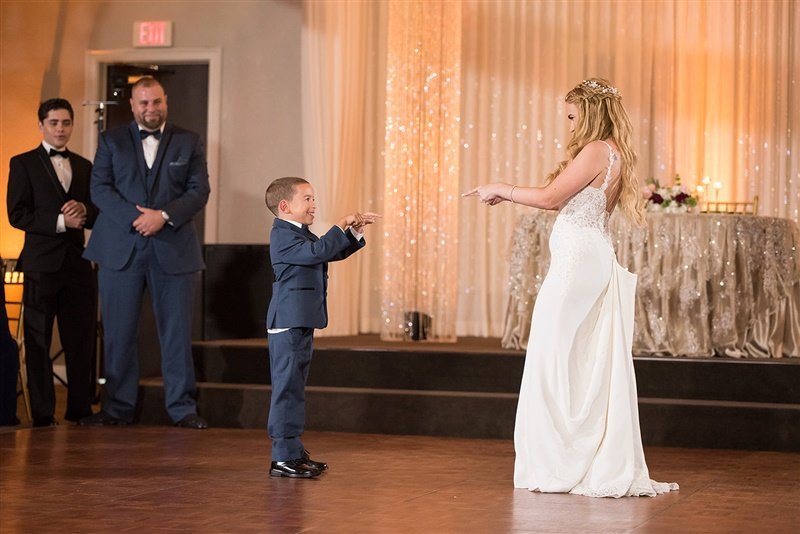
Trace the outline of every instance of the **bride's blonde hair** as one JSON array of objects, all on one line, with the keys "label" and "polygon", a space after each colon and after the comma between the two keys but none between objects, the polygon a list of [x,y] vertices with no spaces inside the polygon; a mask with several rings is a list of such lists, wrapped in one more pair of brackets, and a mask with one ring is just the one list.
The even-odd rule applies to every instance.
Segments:
[{"label": "bride's blonde hair", "polygon": [[565,101],[578,107],[579,114],[573,135],[566,148],[567,156],[547,178],[548,183],[555,179],[588,143],[597,140],[614,139],[621,161],[621,190],[619,206],[625,216],[639,226],[643,226],[645,222],[643,201],[640,194],[638,181],[635,174],[637,157],[632,147],[632,129],[629,117],[622,104],[618,90],[603,78],[591,78],[582,82],[566,94]]}]

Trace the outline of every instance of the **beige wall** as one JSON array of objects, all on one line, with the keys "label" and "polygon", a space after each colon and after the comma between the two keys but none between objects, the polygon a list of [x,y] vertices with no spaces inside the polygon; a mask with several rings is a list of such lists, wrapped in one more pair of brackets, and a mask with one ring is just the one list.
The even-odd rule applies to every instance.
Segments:
[{"label": "beige wall", "polygon": [[153,2],[111,1],[53,1],[1,0],[0,5],[0,201],[0,255],[16,258],[22,245],[22,234],[9,226],[5,208],[8,162],[13,155],[33,148],[41,139],[36,123],[36,110],[40,100],[60,95],[73,103],[78,121],[69,147],[92,160],[95,146],[83,146],[84,130],[95,126],[81,122],[80,102],[91,93],[85,85],[86,51],[131,48],[133,22],[139,20],[172,20],[174,48],[218,48],[222,50],[222,73],[219,172],[217,194],[218,243],[265,243],[271,218],[263,204],[263,192],[269,180],[280,175],[303,173],[300,95],[300,39],[303,13],[300,2],[271,0],[230,0],[200,2],[176,0]]}]

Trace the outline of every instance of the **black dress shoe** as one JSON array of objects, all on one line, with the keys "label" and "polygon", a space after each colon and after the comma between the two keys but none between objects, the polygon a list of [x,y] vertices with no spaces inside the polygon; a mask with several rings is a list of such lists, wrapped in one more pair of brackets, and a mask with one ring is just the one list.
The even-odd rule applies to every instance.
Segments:
[{"label": "black dress shoe", "polygon": [[208,428],[208,423],[202,418],[196,414],[190,414],[185,417],[179,421],[175,423],[175,426],[183,428],[202,429]]},{"label": "black dress shoe", "polygon": [[309,451],[304,449],[302,459],[304,463],[313,468],[321,472],[326,471],[328,467],[327,463],[320,461],[311,460]]},{"label": "black dress shoe", "polygon": [[83,426],[121,426],[130,424],[130,421],[114,417],[102,410],[95,414],[82,418],[78,421],[78,425]]},{"label": "black dress shoe", "polygon": [[57,423],[51,415],[50,417],[46,417],[34,418],[32,422],[32,427],[42,427],[57,426]]},{"label": "black dress shoe", "polygon": [[301,459],[298,459],[281,462],[272,461],[269,474],[273,477],[306,478],[312,478],[319,475],[320,471],[306,464],[305,460]]}]

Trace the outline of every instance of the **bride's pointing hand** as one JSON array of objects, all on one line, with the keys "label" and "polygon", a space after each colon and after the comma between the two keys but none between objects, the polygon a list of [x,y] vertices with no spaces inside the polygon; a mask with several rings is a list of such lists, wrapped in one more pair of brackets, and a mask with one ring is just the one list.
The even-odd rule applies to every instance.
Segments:
[{"label": "bride's pointing hand", "polygon": [[470,196],[478,196],[481,202],[491,206],[509,200],[502,195],[503,191],[508,188],[508,184],[498,183],[492,183],[476,187],[469,191],[462,194],[463,197]]}]

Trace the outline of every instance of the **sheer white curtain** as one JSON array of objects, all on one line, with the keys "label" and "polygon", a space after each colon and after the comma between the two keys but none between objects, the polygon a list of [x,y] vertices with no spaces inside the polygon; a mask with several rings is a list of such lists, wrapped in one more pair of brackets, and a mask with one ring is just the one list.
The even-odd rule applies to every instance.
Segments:
[{"label": "sheer white curtain", "polygon": [[[685,0],[507,1],[480,0],[462,2],[461,121],[461,191],[488,181],[502,180],[524,185],[540,184],[564,154],[568,131],[561,105],[564,93],[587,76],[603,76],[619,87],[634,126],[642,180],[651,177],[667,183],[679,172],[685,184],[695,186],[704,175],[723,184],[719,199],[744,200],[760,195],[760,214],[800,220],[800,93],[796,84],[800,70],[800,2],[777,0],[769,2],[723,0],[710,2]],[[329,2],[305,2],[306,28],[303,37],[304,136],[308,175],[319,190],[327,222],[349,209],[382,206],[386,34],[385,2]],[[501,336],[507,298],[509,242],[517,216],[525,209],[506,204],[490,208],[465,198],[459,207],[459,226],[457,335]],[[380,230],[369,233],[367,250],[342,268],[362,269],[331,278],[332,333],[380,332]]]},{"label": "sheer white curtain", "polygon": [[[383,133],[385,62],[385,39],[381,30],[385,25],[385,11],[379,2],[304,2],[304,25],[301,43],[304,159],[306,177],[316,187],[317,219],[312,229],[322,234],[343,215],[357,211],[380,211],[382,206],[383,160],[381,156]],[[320,335],[343,335],[380,331],[380,254],[382,243],[380,223],[366,230],[367,247],[349,259],[330,264],[328,297],[329,325]]]}]

